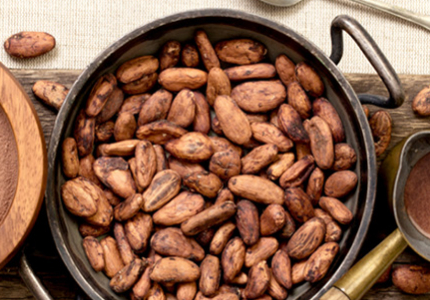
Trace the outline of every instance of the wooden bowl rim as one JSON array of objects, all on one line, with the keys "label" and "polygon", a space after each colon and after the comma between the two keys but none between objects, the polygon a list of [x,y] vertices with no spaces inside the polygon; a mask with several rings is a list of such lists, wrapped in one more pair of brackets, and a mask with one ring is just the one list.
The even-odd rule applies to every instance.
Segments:
[{"label": "wooden bowl rim", "polygon": [[[2,238],[2,244],[0,248],[0,269],[15,255],[24,242],[34,225],[42,205],[47,181],[47,167],[48,163],[45,139],[40,121],[36,111],[28,95],[20,83],[4,65],[0,62],[0,68],[4,73],[5,80],[0,80],[0,90],[3,94],[15,89],[13,96],[13,101],[6,101],[0,97],[0,105],[5,112],[13,131],[17,148],[18,162],[18,177],[14,197],[11,205],[3,221],[0,225],[0,235]],[[22,143],[30,137],[36,140],[36,144]],[[18,126],[18,122],[25,120],[25,126]],[[6,233],[9,233],[10,239],[6,240]],[[7,79],[8,84],[4,84]],[[18,213],[19,218],[15,218]],[[26,223],[22,226],[22,222]]]}]

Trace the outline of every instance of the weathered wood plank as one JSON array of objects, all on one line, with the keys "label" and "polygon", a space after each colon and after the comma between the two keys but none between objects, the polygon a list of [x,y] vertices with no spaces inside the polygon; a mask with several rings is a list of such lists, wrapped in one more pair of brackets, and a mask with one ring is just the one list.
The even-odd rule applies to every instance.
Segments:
[{"label": "weathered wood plank", "polygon": [[[29,238],[38,246],[34,249],[35,255],[33,259],[34,269],[51,292],[55,299],[74,299],[78,290],[77,286],[58,257],[54,260],[50,257],[51,253],[56,253],[55,248],[51,239],[44,212],[42,207],[42,213],[35,228]],[[410,133],[425,129],[430,129],[430,118],[419,118],[412,113],[411,102],[414,96],[425,86],[430,84],[430,76],[404,75],[400,77],[408,98],[403,106],[394,110],[389,110],[394,120],[394,124],[390,148]],[[48,143],[55,120],[56,111],[36,100],[32,92],[31,88],[35,81],[43,79],[56,81],[70,87],[82,71],[76,70],[11,70],[21,83],[33,102],[40,118],[47,143]],[[33,299],[20,278],[17,269],[17,259],[14,259],[0,271],[0,299]],[[365,74],[347,74],[346,76],[357,93],[369,93],[387,95],[385,88],[378,76]],[[383,300],[387,299],[396,300],[428,299],[430,295],[417,296],[405,295],[389,284],[385,284],[371,289],[363,299],[370,300]],[[391,230],[393,225],[383,226],[378,221],[381,214],[389,215],[385,204],[379,204],[374,215],[376,219],[371,226],[369,238],[364,247],[363,253],[378,243]],[[396,261],[396,265],[409,263],[422,264],[424,260],[410,250],[406,250]],[[377,107],[369,106],[371,112],[378,111]]]}]

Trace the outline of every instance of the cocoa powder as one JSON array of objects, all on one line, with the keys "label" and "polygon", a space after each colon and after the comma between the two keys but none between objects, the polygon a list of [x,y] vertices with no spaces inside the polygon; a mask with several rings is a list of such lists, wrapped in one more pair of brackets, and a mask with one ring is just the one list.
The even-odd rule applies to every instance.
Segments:
[{"label": "cocoa powder", "polygon": [[430,179],[430,153],[428,153],[419,160],[412,169],[406,182],[404,193],[404,200],[407,213],[415,226],[421,233],[430,238],[430,186],[428,183]]},{"label": "cocoa powder", "polygon": [[12,204],[16,189],[18,176],[18,156],[17,147],[13,131],[6,114],[0,105],[0,225],[2,224]]}]

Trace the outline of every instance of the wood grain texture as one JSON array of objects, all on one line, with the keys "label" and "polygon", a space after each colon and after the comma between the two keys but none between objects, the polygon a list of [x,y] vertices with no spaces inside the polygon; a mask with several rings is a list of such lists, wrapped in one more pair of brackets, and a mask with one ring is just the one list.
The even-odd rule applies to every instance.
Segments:
[{"label": "wood grain texture", "polygon": [[[51,292],[55,299],[74,299],[79,289],[58,257],[54,261],[50,256],[56,254],[55,248],[46,219],[46,215],[43,208],[35,228],[30,235],[30,243],[34,249],[34,269]],[[400,77],[408,98],[402,107],[390,111],[394,124],[390,149],[404,137],[413,132],[425,129],[430,129],[430,118],[419,118],[415,116],[411,108],[411,102],[414,96],[425,86],[430,84],[430,75],[404,75]],[[43,79],[56,81],[70,87],[81,72],[74,70],[13,70],[13,74],[17,77],[32,100],[40,118],[47,143],[49,142],[50,135],[55,121],[56,111],[36,100],[32,93],[31,88],[35,81]],[[360,255],[365,254],[376,245],[396,227],[386,204],[378,200],[369,233]],[[33,299],[17,273],[17,260],[14,259],[0,271],[0,299]],[[418,296],[403,294],[390,283],[377,285],[368,292],[363,299],[368,300],[409,300],[416,299],[420,300],[429,299],[430,294]],[[378,76],[366,74],[347,74],[346,76],[357,93],[369,93],[387,95],[385,88]],[[399,256],[394,265],[405,264],[425,264],[426,262],[411,250],[407,249]],[[371,113],[380,109],[376,107],[369,106]],[[385,155],[377,159],[380,161]]]},{"label": "wood grain texture", "polygon": [[[0,235],[1,239],[0,250],[0,268],[4,266],[13,256],[24,241],[34,224],[41,206],[46,185],[47,173],[47,154],[45,150],[45,143],[42,133],[42,129],[38,121],[37,113],[32,105],[25,92],[10,72],[0,63],[0,105],[8,117],[15,138],[17,149],[18,164],[17,173],[11,176],[18,176],[13,200],[9,209],[0,225]],[[11,146],[6,144],[1,146],[8,148],[12,151]]]}]

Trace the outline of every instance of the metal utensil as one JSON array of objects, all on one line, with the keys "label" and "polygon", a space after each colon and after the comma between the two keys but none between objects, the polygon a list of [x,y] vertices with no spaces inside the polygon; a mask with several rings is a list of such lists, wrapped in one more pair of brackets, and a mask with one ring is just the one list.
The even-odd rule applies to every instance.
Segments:
[{"label": "metal utensil", "polygon": [[[430,30],[430,16],[413,12],[405,9],[401,7],[381,2],[374,0],[349,0],[378,10],[380,10],[398,17],[416,24],[423,27],[428,30]],[[288,7],[296,4],[303,0],[260,0],[268,4],[278,6]]]},{"label": "metal utensil", "polygon": [[412,169],[420,159],[430,152],[430,131],[422,131],[411,135],[393,148],[385,159],[380,168],[378,178],[392,209],[398,228],[392,233],[375,248],[358,262],[338,281],[334,285],[320,300],[359,300],[368,291],[382,274],[403,251],[409,245],[415,252],[428,261],[430,261],[430,239],[425,236],[416,228],[407,214],[404,199],[404,190],[408,176]]}]

